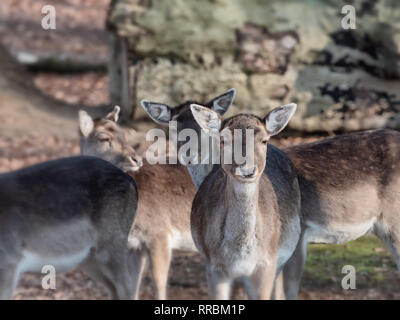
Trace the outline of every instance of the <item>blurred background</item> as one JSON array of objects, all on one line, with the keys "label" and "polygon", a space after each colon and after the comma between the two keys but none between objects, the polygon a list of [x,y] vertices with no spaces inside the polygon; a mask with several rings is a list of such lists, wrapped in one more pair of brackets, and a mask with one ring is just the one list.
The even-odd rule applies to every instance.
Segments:
[{"label": "blurred background", "polygon": [[[95,117],[104,116],[116,103],[122,107],[121,122],[125,127],[137,129],[131,143],[141,144],[146,130],[155,126],[146,116],[139,103],[144,98],[166,103],[173,106],[190,99],[204,102],[232,87],[237,88],[237,97],[228,115],[240,112],[250,112],[261,116],[274,107],[291,102],[298,103],[298,110],[287,131],[272,142],[281,147],[315,140],[327,136],[353,131],[376,128],[400,129],[400,2],[393,0],[246,0],[19,0],[0,0],[0,172],[5,172],[50,159],[79,154],[77,111],[83,108]],[[304,299],[400,299],[399,283],[393,262],[383,245],[371,236],[343,245],[311,245],[300,297]],[[106,297],[104,292],[78,270],[57,276],[57,290],[41,290],[41,276],[25,274],[16,293],[16,299],[101,299]],[[195,254],[178,252],[173,259],[168,295],[172,299],[202,299],[208,297],[201,258]],[[342,267],[349,264],[357,269],[357,290],[342,290]],[[44,5],[53,5],[56,13],[56,29],[45,30],[42,26]],[[355,11],[355,29],[345,29],[343,22],[349,12],[341,13],[344,5],[352,5]],[[154,298],[150,279],[147,275],[142,286],[141,298],[148,299]],[[234,296],[239,299],[246,297],[239,287]]]}]

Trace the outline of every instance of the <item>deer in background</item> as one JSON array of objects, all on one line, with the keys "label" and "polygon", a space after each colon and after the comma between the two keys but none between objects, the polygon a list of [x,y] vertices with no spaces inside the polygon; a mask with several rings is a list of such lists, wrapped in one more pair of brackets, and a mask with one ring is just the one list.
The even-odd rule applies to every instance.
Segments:
[{"label": "deer in background", "polygon": [[[135,295],[138,299],[141,280],[146,263],[149,263],[155,287],[156,299],[166,299],[166,295],[168,279],[168,273],[172,257],[172,253],[175,249],[197,252],[190,232],[190,212],[192,203],[196,190],[185,167],[179,164],[151,165],[144,159],[142,164],[136,153],[134,165],[135,169],[128,173],[133,176],[137,184],[139,196],[138,213],[130,233],[129,240],[130,251],[135,263],[133,274]],[[80,110],[79,121],[81,140],[81,153],[93,155],[108,160],[121,169],[126,165],[123,155],[126,150],[131,150],[122,130],[117,124],[119,111],[119,107],[102,119],[93,120],[86,112]],[[231,104],[234,97],[230,93],[219,96],[208,103],[217,109]],[[181,106],[190,106],[190,101]]]},{"label": "deer in background", "polygon": [[120,106],[115,106],[113,111],[109,113],[103,118],[93,120],[89,114],[84,110],[79,111],[79,126],[80,146],[81,154],[88,156],[93,156],[101,158],[115,165],[125,172],[130,173],[137,172],[143,164],[141,155],[129,144],[124,131],[118,126],[117,122],[119,118]]},{"label": "deer in background", "polygon": [[20,275],[26,272],[41,273],[44,265],[52,265],[57,272],[70,270],[78,266],[94,279],[103,284],[113,299],[133,299],[131,272],[132,265],[128,250],[128,234],[136,213],[137,203],[137,192],[134,180],[119,169],[107,162],[93,157],[74,157],[50,161],[0,175],[0,299],[11,299]]},{"label": "deer in background", "polygon": [[[221,163],[206,178],[201,185],[192,204],[191,221],[192,235],[197,248],[206,260],[207,278],[212,299],[229,299],[232,280],[240,278],[245,282],[249,299],[270,299],[275,278],[295,250],[300,234],[300,193],[295,169],[285,154],[277,150],[271,153],[266,162],[267,143],[270,137],[279,133],[286,125],[296,110],[296,104],[289,104],[273,110],[263,119],[251,115],[241,114],[223,121],[220,115],[209,108],[192,104],[191,109],[196,121],[205,132],[218,135],[222,131],[230,131],[231,135],[221,135]],[[254,130],[254,163],[239,164],[233,156],[233,152],[243,152],[248,142],[244,136],[245,130]],[[241,150],[235,150],[233,134],[233,130],[240,130],[243,135]],[[224,162],[226,152],[232,164]]]},{"label": "deer in background", "polygon": [[[194,185],[198,188],[204,179],[212,170],[214,165],[212,163],[211,159],[204,159],[200,165],[199,157],[197,156],[201,154],[201,145],[203,145],[201,139],[207,139],[210,146],[212,142],[212,138],[201,134],[201,129],[193,117],[190,107],[191,104],[196,104],[196,101],[187,101],[187,102],[175,107],[171,107],[165,104],[146,100],[142,100],[141,105],[153,121],[164,126],[168,126],[171,121],[176,121],[178,134],[185,129],[191,129],[195,130],[199,138],[198,145],[198,150],[197,154],[193,154],[183,161],[178,159],[185,164],[192,178]],[[225,114],[232,104],[236,95],[236,90],[233,88],[203,105],[213,110],[222,116]],[[178,140],[177,145],[178,150],[185,142]]]},{"label": "deer in background", "polygon": [[400,133],[392,130],[372,130],[337,136],[306,144],[286,148],[285,151],[297,169],[301,193],[302,221],[302,229],[301,238],[295,253],[283,270],[287,297],[291,299],[297,298],[302,271],[306,260],[307,242],[320,243],[341,243],[356,239],[367,233],[371,232],[383,241],[391,252],[400,272]]}]

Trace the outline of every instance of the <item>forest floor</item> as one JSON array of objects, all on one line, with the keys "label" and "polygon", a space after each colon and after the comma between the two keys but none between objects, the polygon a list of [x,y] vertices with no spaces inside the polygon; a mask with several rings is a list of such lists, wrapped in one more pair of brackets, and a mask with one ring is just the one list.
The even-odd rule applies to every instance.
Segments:
[{"label": "forest floor", "polygon": [[[107,34],[104,30],[104,19],[109,0],[62,0],[54,1],[57,13],[57,33],[51,33],[40,28],[41,8],[48,1],[36,0],[2,0],[0,4],[0,38],[10,51],[15,52],[54,53],[65,52],[73,54],[96,55],[103,59],[107,59]],[[305,273],[302,282],[300,299],[400,299],[400,283],[393,260],[381,242],[375,238],[367,236],[355,241],[341,245],[309,245],[309,251]],[[32,119],[25,132],[16,134],[12,132],[6,136],[0,136],[0,172],[6,172],[51,159],[79,154],[78,135],[73,138],[61,135],[32,133],[32,128],[40,124]],[[80,105],[94,106],[108,104],[107,87],[107,74],[103,72],[92,72],[64,74],[37,72],[32,74],[35,84],[43,93],[63,102]],[[22,277],[15,295],[15,299],[106,299],[104,291],[79,270],[57,275],[56,290],[45,290],[41,288],[41,275],[26,274]],[[207,299],[208,295],[206,286],[203,260],[198,254],[185,252],[175,252],[171,268],[168,295],[169,299]],[[341,272],[344,265],[353,265],[356,270],[356,290],[344,290],[341,285],[342,278],[346,275]],[[0,106],[1,117],[10,123],[19,121],[26,115],[14,113],[12,102],[2,102]],[[293,137],[287,135],[273,141],[277,146],[287,146],[317,139],[319,136],[301,136]],[[141,298],[146,299],[154,298],[151,274],[146,271],[142,286]],[[246,299],[243,288],[237,286],[234,292],[235,299]]]}]

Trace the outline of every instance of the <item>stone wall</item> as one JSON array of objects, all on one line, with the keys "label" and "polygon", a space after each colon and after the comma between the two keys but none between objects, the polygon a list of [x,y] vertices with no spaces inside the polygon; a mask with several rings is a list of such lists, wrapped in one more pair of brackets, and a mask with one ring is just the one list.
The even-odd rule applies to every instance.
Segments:
[{"label": "stone wall", "polygon": [[[308,131],[346,131],[382,127],[400,128],[400,1],[392,0],[287,0],[167,0],[114,0],[109,15],[109,26],[116,36],[112,45],[114,56],[110,64],[113,102],[123,103],[126,120],[145,116],[138,102],[144,98],[167,103],[172,106],[189,99],[204,101],[232,87],[237,88],[237,97],[229,115],[239,112],[251,112],[261,116],[274,107],[291,102],[298,102],[298,111],[290,125],[293,129]],[[341,9],[346,4],[352,4],[356,10],[356,30],[344,30],[341,24],[342,18]],[[127,52],[121,54],[121,48],[125,48]]]}]

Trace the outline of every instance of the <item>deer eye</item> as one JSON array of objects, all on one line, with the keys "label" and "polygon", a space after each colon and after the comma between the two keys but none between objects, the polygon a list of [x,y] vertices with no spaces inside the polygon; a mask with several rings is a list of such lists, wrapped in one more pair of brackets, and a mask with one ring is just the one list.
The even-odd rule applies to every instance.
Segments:
[{"label": "deer eye", "polygon": [[111,138],[109,137],[99,137],[98,141],[103,145],[107,145],[106,144],[110,147],[111,147]]},{"label": "deer eye", "polygon": [[262,140],[262,144],[267,144],[268,141],[266,140]]},{"label": "deer eye", "polygon": [[103,142],[107,142],[111,140],[111,137],[109,135],[103,134],[98,134],[97,136],[96,134],[96,139],[97,137],[98,141]]}]

